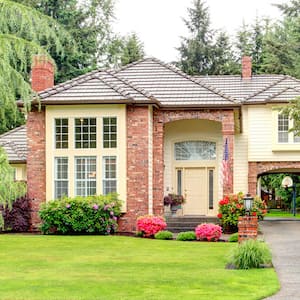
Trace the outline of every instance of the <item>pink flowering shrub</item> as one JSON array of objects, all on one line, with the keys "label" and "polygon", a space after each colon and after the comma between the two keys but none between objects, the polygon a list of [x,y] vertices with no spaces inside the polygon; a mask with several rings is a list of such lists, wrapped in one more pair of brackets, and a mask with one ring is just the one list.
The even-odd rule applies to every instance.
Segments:
[{"label": "pink flowering shrub", "polygon": [[222,234],[222,228],[218,225],[217,225],[210,223],[204,223],[199,225],[198,225],[195,230],[195,232],[197,240],[218,241]]},{"label": "pink flowering shrub", "polygon": [[152,237],[158,232],[164,230],[167,226],[167,225],[163,217],[156,216],[150,215],[144,215],[146,216],[142,216],[137,219],[137,230],[142,236],[147,237]]}]

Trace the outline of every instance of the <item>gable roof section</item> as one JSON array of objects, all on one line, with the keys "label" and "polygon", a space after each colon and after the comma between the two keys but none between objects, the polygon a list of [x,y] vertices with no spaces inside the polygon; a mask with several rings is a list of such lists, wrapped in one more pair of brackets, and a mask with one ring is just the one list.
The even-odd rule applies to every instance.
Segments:
[{"label": "gable roof section", "polygon": [[14,129],[1,135],[0,136],[0,146],[4,148],[8,157],[8,159],[10,163],[24,163],[26,162],[27,154],[27,143],[26,126],[24,125],[22,126]]},{"label": "gable roof section", "polygon": [[289,101],[300,95],[300,81],[292,77],[284,75],[255,75],[250,79],[242,79],[241,76],[222,75],[220,76],[198,76],[194,77],[200,82],[203,82],[223,91],[226,94],[243,104],[269,103],[271,102],[280,103]]},{"label": "gable roof section", "polygon": [[227,106],[240,106],[237,102],[229,96],[223,94],[218,90],[205,84],[201,83],[172,66],[164,63],[154,58],[146,58],[115,71],[110,70],[102,71],[100,70],[91,72],[41,92],[39,94],[42,104],[57,104],[112,103],[142,103],[146,104],[153,103],[162,106]]},{"label": "gable roof section", "polygon": [[81,103],[113,103],[117,102],[121,103],[140,102],[142,103],[147,102],[156,102],[156,99],[151,95],[145,91],[128,83],[125,79],[121,78],[109,71],[94,71],[46,90],[39,93],[40,98],[42,99],[42,103],[47,104],[58,104]]},{"label": "gable roof section", "polygon": [[223,93],[217,89],[204,83],[198,81],[192,77],[184,73],[177,68],[169,64],[166,64],[155,58],[147,58],[131,64],[114,72],[119,76],[125,78],[136,86],[148,91],[150,93],[160,102],[162,106],[178,106],[182,107],[187,106],[234,106],[239,105],[232,97]]}]

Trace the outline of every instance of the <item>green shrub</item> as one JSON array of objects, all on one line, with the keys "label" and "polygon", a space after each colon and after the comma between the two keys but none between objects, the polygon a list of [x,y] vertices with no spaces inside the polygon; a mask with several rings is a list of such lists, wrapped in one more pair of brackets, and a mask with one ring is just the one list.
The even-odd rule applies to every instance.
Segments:
[{"label": "green shrub", "polygon": [[231,234],[228,239],[229,242],[238,242],[238,232]]},{"label": "green shrub", "polygon": [[53,233],[56,234],[100,234],[105,235],[116,232],[117,226],[117,219],[120,214],[121,202],[116,194],[110,194],[106,196],[95,196],[68,198],[67,197],[59,200],[50,201],[42,204],[39,213],[42,220],[41,231],[45,234]]},{"label": "green shrub", "polygon": [[154,235],[155,239],[166,240],[172,240],[173,238],[173,233],[169,231],[165,230],[167,231],[160,231]]},{"label": "green shrub", "polygon": [[194,231],[188,231],[186,232],[180,232],[177,236],[176,240],[181,241],[191,241],[196,240],[196,235]]},{"label": "green shrub", "polygon": [[240,244],[233,250],[231,254],[229,263],[233,265],[236,269],[244,269],[259,268],[262,264],[271,264],[271,253],[269,247],[263,242],[251,239],[245,241]]}]

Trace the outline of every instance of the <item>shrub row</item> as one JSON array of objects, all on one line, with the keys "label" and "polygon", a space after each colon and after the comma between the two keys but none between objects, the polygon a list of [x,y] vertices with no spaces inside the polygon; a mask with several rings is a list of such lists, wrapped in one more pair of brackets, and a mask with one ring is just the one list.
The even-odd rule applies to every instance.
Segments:
[{"label": "shrub row", "polygon": [[113,233],[117,230],[117,220],[121,211],[121,202],[118,198],[117,194],[110,194],[106,196],[101,195],[97,196],[80,197],[70,198],[65,197],[64,199],[50,201],[42,204],[39,214],[42,220],[41,231],[45,234],[96,234],[107,235]]}]

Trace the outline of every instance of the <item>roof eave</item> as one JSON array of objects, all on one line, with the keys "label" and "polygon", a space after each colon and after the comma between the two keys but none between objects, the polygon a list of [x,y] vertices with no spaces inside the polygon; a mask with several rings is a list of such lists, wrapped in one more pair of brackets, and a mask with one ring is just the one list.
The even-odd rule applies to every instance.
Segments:
[{"label": "roof eave", "polygon": [[228,110],[229,109],[234,109],[241,108],[241,104],[218,104],[220,105],[214,104],[216,105],[210,104],[193,104],[187,105],[189,104],[186,104],[182,105],[162,105],[161,108],[163,110],[174,110],[183,109],[181,110],[190,109],[224,109]]}]

